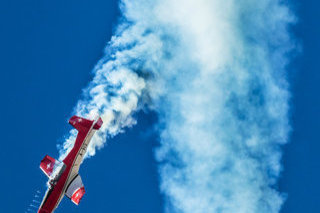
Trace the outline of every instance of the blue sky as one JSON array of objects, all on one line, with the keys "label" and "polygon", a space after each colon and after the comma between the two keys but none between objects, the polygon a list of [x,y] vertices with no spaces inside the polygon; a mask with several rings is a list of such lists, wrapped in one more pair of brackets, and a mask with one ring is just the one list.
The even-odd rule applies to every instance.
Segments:
[{"label": "blue sky", "polygon": [[[119,16],[118,1],[0,1],[0,24],[2,31],[0,35],[1,57],[0,63],[1,77],[0,91],[2,99],[0,107],[2,113],[1,132],[2,136],[0,156],[3,165],[0,179],[4,193],[0,193],[1,212],[25,212],[38,189],[44,195],[46,178],[39,168],[40,161],[46,153],[53,157],[58,158],[57,143],[62,142],[64,136],[71,127],[66,123],[76,102],[81,96],[82,91],[93,77],[91,70],[103,54],[103,49],[110,38]],[[302,53],[291,63],[289,77],[292,91],[291,108],[292,133],[289,144],[284,147],[284,169],[279,182],[280,191],[288,193],[288,198],[283,207],[282,213],[309,212],[320,212],[319,193],[319,140],[317,136],[320,117],[319,108],[319,56],[316,51],[320,46],[317,8],[320,4],[310,1],[292,1],[299,21],[292,31],[302,46]],[[158,136],[153,127],[157,121],[157,116],[151,112],[141,112],[135,116],[138,120],[138,124],[124,134],[118,135],[92,158],[83,163],[80,171],[86,190],[86,195],[78,207],[65,198],[56,212],[140,212],[163,212],[164,199],[160,193],[156,161],[154,159],[154,150],[158,145]]]},{"label": "blue sky", "polygon": [[316,8],[320,5],[315,1],[294,1],[299,21],[297,25],[292,29],[302,47],[302,52],[292,63],[290,67],[292,70],[290,76],[290,81],[292,89],[291,114],[292,124],[293,130],[291,136],[290,143],[284,147],[284,171],[280,183],[280,189],[288,193],[288,199],[283,208],[283,212],[318,212],[320,209],[319,201],[320,197],[318,191],[320,187],[319,180],[319,140],[318,133],[320,125],[320,115],[319,111],[320,101],[318,93],[320,88],[318,83],[320,79],[319,66],[319,55],[315,52],[320,46],[319,36],[320,30],[317,26],[316,20],[320,18]]}]

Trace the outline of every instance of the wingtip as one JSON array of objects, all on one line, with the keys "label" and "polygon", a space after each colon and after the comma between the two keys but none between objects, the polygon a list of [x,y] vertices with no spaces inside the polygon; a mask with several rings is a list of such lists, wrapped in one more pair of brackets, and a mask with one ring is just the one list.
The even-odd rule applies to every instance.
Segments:
[{"label": "wingtip", "polygon": [[99,130],[101,127],[103,123],[102,119],[101,118],[100,116],[97,121],[96,120],[95,124],[93,128],[96,130]]}]

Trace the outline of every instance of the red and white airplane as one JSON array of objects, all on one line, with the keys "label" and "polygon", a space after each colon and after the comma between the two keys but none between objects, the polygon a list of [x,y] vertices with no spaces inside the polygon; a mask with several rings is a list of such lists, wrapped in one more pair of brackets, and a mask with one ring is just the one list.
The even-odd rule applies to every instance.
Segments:
[{"label": "red and white airplane", "polygon": [[85,191],[80,175],[78,174],[79,168],[81,164],[86,153],[87,148],[94,133],[101,128],[103,122],[100,118],[94,121],[82,118],[77,116],[73,116],[69,121],[72,126],[78,130],[78,133],[74,145],[72,149],[64,159],[62,163],[54,159],[47,155],[44,158],[41,162],[40,167],[43,171],[49,178],[48,185],[48,189],[39,208],[38,213],[50,213],[54,211],[58,206],[64,196],[65,195],[78,205]]}]

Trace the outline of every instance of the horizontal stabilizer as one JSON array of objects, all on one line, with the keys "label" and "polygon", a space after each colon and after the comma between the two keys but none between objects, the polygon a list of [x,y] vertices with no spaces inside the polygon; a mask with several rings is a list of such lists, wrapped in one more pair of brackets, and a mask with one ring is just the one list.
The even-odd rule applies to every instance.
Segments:
[{"label": "horizontal stabilizer", "polygon": [[93,123],[93,121],[91,120],[87,120],[89,119],[82,118],[78,116],[72,116],[69,121],[70,124],[79,131],[81,131],[83,129],[90,129]]},{"label": "horizontal stabilizer", "polygon": [[101,127],[103,123],[103,122],[100,116],[99,118],[96,122],[93,128],[96,130],[99,130]]},{"label": "horizontal stabilizer", "polygon": [[79,131],[84,130],[90,129],[94,123],[93,129],[98,130],[100,129],[103,123],[102,119],[100,117],[95,121],[87,119],[77,116],[72,116],[69,121],[70,124]]}]

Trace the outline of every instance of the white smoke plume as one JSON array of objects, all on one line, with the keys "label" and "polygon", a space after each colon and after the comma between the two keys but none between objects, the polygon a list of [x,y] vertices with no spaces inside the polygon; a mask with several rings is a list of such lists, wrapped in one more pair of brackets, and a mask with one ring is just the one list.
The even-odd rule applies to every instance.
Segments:
[{"label": "white smoke plume", "polygon": [[[78,103],[75,113],[88,118],[100,114],[104,122],[102,130],[93,140],[87,154],[91,157],[105,143],[107,138],[115,135],[136,122],[132,115],[141,108],[148,107],[158,112],[160,120],[159,131],[161,145],[156,152],[156,157],[159,162],[160,188],[166,199],[165,212],[204,213],[275,213],[280,211],[284,196],[276,190],[277,179],[281,170],[281,145],[286,143],[290,127],[288,123],[288,105],[289,95],[285,69],[288,62],[288,54],[293,47],[288,29],[294,19],[285,2],[280,0],[152,0],[123,0],[120,4],[123,16],[115,34],[106,49],[106,54],[95,69],[95,78],[86,90],[84,99]],[[71,134],[62,147],[63,154],[73,145],[75,133]]]}]

